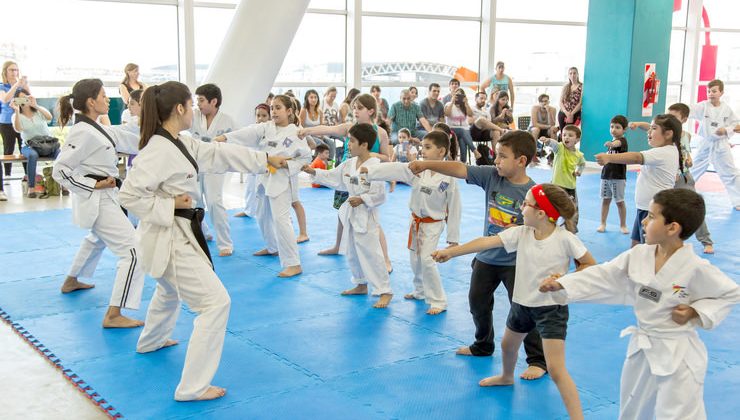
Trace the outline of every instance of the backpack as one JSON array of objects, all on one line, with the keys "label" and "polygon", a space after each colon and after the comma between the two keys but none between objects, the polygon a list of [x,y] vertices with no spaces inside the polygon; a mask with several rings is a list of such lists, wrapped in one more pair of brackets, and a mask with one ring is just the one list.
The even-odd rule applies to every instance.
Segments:
[{"label": "backpack", "polygon": [[34,149],[38,153],[40,157],[48,157],[53,156],[59,150],[60,146],[59,140],[57,138],[49,136],[36,136],[27,140],[28,146]]},{"label": "backpack", "polygon": [[50,196],[59,196],[61,189],[60,185],[53,179],[52,174],[53,166],[48,166],[43,168],[42,172],[43,174],[43,180],[42,184],[46,191],[45,195]]}]

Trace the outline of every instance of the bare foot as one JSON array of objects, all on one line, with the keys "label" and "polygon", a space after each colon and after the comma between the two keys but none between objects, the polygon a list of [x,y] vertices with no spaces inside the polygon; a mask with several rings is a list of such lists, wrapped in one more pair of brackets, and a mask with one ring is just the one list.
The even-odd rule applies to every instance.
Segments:
[{"label": "bare foot", "polygon": [[231,256],[233,253],[233,249],[224,249],[219,251],[219,256],[224,257]]},{"label": "bare foot", "polygon": [[129,318],[122,315],[116,316],[106,316],[103,321],[103,328],[135,328],[143,326],[145,322]]},{"label": "bare foot", "polygon": [[318,255],[338,255],[339,253],[339,248],[337,247],[331,247],[333,248],[326,249],[319,252],[318,251]]},{"label": "bare foot", "polygon": [[217,399],[222,397],[226,394],[226,390],[227,389],[215,386],[210,386],[207,391],[206,391],[199,397],[196,400],[200,401]]},{"label": "bare foot", "polygon": [[351,289],[346,290],[341,293],[341,295],[365,295],[368,293],[368,289],[366,284],[361,284]]},{"label": "bare foot", "polygon": [[278,254],[278,252],[272,253],[267,249],[263,249],[254,253],[253,252],[253,256],[277,256]]},{"label": "bare foot", "polygon": [[373,306],[375,308],[387,308],[387,307],[392,299],[393,295],[389,293],[385,293],[387,294],[381,294],[379,299],[378,300]]},{"label": "bare foot", "polygon": [[234,213],[234,217],[250,217],[249,215],[242,211],[243,212],[239,212],[235,214]]},{"label": "bare foot", "polygon": [[597,232],[602,233],[604,233],[606,230],[606,226],[602,224],[603,225],[601,225],[597,228]]},{"label": "bare foot", "polygon": [[175,340],[169,339],[165,342],[165,344],[159,349],[164,348],[174,346],[179,344],[179,342]]},{"label": "bare foot", "polygon": [[404,299],[409,300],[417,300],[413,293],[409,293],[404,295]]},{"label": "bare foot", "polygon": [[535,380],[540,378],[545,375],[546,371],[540,367],[531,365],[520,375],[520,378],[527,380]]},{"label": "bare foot", "polygon": [[714,250],[713,245],[709,244],[711,245],[705,245],[703,251],[704,254],[714,254]]},{"label": "bare foot", "polygon": [[625,226],[621,226],[620,229],[621,233],[624,234],[628,234],[630,233],[629,229]]},{"label": "bare foot", "polygon": [[493,386],[498,386],[513,385],[513,378],[509,377],[505,377],[502,375],[494,376],[485,378],[479,382],[479,385],[484,387]]},{"label": "bare foot", "polygon": [[442,313],[446,311],[446,309],[440,308],[431,307],[425,312],[429,315],[437,315]]},{"label": "bare foot", "polygon": [[465,346],[458,348],[458,350],[456,352],[457,355],[469,356],[473,356],[473,354],[471,351],[469,346]]},{"label": "bare foot", "polygon": [[299,235],[296,240],[296,243],[301,243],[309,241],[309,237],[306,235]]},{"label": "bare foot", "polygon": [[75,277],[68,276],[65,280],[64,284],[61,288],[61,292],[65,294],[78,290],[81,290],[93,288],[96,286],[93,284],[89,284],[81,282]]},{"label": "bare foot", "polygon": [[302,267],[299,265],[295,265],[297,266],[292,266],[286,267],[283,271],[278,274],[278,277],[284,277],[282,278],[292,277],[302,273]]},{"label": "bare foot", "polygon": [[386,261],[385,263],[388,274],[391,274],[393,271],[393,269],[391,261]]}]

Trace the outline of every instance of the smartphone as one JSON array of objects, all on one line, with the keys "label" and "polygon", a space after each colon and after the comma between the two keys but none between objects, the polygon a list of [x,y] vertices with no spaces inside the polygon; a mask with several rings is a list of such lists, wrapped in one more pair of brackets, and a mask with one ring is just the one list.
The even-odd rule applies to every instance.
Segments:
[{"label": "smartphone", "polygon": [[18,97],[14,98],[14,103],[17,105],[26,105],[29,103],[29,99],[26,97]]}]

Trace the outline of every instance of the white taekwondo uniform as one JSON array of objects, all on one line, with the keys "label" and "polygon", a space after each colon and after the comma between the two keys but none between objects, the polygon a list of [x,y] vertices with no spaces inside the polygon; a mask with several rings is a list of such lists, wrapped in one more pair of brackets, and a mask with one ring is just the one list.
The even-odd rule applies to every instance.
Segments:
[{"label": "white taekwondo uniform", "polygon": [[[352,282],[357,285],[370,283],[373,288],[372,295],[391,294],[390,280],[379,240],[379,230],[380,224],[378,206],[385,202],[385,183],[381,181],[369,181],[360,175],[357,165],[357,156],[345,161],[337,167],[331,170],[315,169],[314,182],[341,191],[347,191],[350,197],[359,196],[365,203],[353,208],[347,199],[339,209],[339,217],[344,227],[341,242],[347,244],[347,262],[353,275]],[[360,165],[369,168],[381,161],[376,158],[370,158]]]},{"label": "white taekwondo uniform", "polygon": [[120,192],[121,202],[141,219],[137,229],[144,268],[158,283],[148,310],[145,325],[137,345],[137,351],[143,353],[158,350],[170,339],[180,311],[180,300],[184,300],[197,315],[189,342],[181,379],[175,394],[176,400],[192,400],[201,396],[208,388],[219,365],[230,306],[230,297],[213,269],[208,256],[199,243],[190,220],[175,215],[175,196],[186,193],[195,198],[200,194],[198,172],[223,173],[227,171],[264,172],[267,167],[266,154],[235,145],[219,143],[205,143],[180,134],[179,140],[197,165],[197,169],[177,146],[171,135],[160,128],[138,155]]},{"label": "white taekwondo uniform", "polygon": [[[693,165],[690,172],[696,182],[705,173],[711,163],[725,186],[733,206],[740,206],[740,175],[734,161],[729,142],[730,137],[734,134],[733,130],[738,121],[730,106],[722,101],[718,107],[714,107],[709,101],[703,101],[693,107],[690,116],[700,122],[700,127],[697,135],[700,139],[699,150],[693,158]],[[714,133],[720,128],[727,130],[725,135],[719,136]]]},{"label": "white taekwondo uniform", "polygon": [[[230,236],[230,228],[227,214],[223,201],[223,190],[225,181],[228,174],[224,173],[200,173],[199,178],[201,190],[201,195],[195,198],[197,202],[195,207],[206,207],[216,234],[217,247],[221,251],[233,250],[233,243]],[[193,115],[193,124],[190,131],[194,139],[209,142],[215,137],[233,131],[236,127],[231,117],[219,110],[209,126],[205,117],[199,109],[195,109]],[[207,224],[203,223],[204,233],[208,236]]]},{"label": "white taekwondo uniform", "polygon": [[367,180],[400,181],[412,186],[409,204],[411,215],[408,246],[411,266],[414,273],[414,298],[423,299],[434,308],[447,309],[447,299],[436,264],[430,254],[436,250],[446,221],[448,243],[459,243],[459,235],[461,207],[460,197],[456,179],[427,170],[416,176],[409,169],[407,163],[382,163],[368,168]]},{"label": "white taekwondo uniform", "polygon": [[[656,274],[655,259],[656,245],[643,244],[626,251],[611,261],[560,278],[564,291],[552,293],[562,303],[579,301],[633,306],[638,325],[622,330],[622,336],[631,335],[621,379],[620,419],[706,419],[703,401],[703,386],[707,365],[707,351],[695,328],[713,329],[726,317],[732,305],[740,301],[740,287],[717,268],[695,254],[691,245],[686,244],[672,255]],[[690,305],[700,316],[681,326],[672,320],[672,311],[679,304]]]},{"label": "white taekwondo uniform", "polygon": [[53,178],[71,192],[73,221],[76,226],[90,230],[90,234],[84,238],[70,268],[69,276],[87,278],[92,277],[103,251],[107,247],[118,257],[116,277],[109,305],[129,309],[139,309],[144,280],[134,228],[120,207],[117,188],[95,189],[96,179],[87,176],[119,178],[117,152],[137,154],[139,137],[119,127],[102,126],[81,114],[77,114],[75,123],[70,130],[62,149],[53,166]]},{"label": "white taekwondo uniform", "polygon": [[257,193],[258,203],[255,215],[268,251],[272,253],[278,252],[282,268],[301,264],[290,214],[292,199],[291,183],[295,180],[291,177],[298,174],[304,165],[309,164],[311,160],[311,151],[306,141],[297,137],[297,128],[293,123],[283,127],[277,127],[273,121],[256,124],[225,134],[227,141],[254,148],[272,155],[289,157],[288,167],[261,175],[257,178]]}]

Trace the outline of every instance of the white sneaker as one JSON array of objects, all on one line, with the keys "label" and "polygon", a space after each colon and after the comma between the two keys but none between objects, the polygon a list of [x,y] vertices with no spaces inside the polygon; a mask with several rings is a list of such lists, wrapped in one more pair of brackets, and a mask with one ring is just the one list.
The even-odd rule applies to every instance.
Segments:
[{"label": "white sneaker", "polygon": [[7,201],[7,196],[4,191],[0,190],[0,201]]}]

